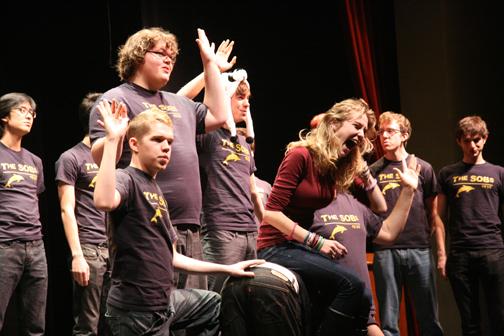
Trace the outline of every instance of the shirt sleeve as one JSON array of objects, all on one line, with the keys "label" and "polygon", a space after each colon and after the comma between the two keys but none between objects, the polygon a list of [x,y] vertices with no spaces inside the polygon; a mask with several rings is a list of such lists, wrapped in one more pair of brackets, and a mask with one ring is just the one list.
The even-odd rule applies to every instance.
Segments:
[{"label": "shirt sleeve", "polygon": [[307,149],[303,147],[296,147],[287,152],[280,166],[275,179],[270,196],[266,205],[266,210],[283,211],[289,203],[299,184],[306,174],[307,164],[309,153]]}]

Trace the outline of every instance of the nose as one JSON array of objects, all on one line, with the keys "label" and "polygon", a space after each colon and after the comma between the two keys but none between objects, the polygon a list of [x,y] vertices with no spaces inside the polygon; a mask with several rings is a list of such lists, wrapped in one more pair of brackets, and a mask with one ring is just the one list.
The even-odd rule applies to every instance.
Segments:
[{"label": "nose", "polygon": [[162,143],[162,151],[166,153],[168,153],[169,152],[171,148],[171,144],[167,141],[169,140],[164,140]]},{"label": "nose", "polygon": [[357,135],[359,139],[360,140],[361,140],[365,137],[365,133],[363,128],[362,128],[358,130],[358,134]]}]

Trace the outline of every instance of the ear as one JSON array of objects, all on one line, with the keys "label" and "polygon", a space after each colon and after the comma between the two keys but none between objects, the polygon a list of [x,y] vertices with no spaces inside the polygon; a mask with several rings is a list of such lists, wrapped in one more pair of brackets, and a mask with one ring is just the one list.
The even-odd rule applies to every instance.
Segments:
[{"label": "ear", "polygon": [[138,141],[136,137],[131,137],[128,142],[130,147],[131,151],[135,153],[138,153]]},{"label": "ear", "polygon": [[1,119],[4,124],[6,124],[8,122],[9,116],[10,115],[7,115]]},{"label": "ear", "polygon": [[401,133],[401,140],[403,143],[409,140],[410,136],[410,134],[408,133]]}]

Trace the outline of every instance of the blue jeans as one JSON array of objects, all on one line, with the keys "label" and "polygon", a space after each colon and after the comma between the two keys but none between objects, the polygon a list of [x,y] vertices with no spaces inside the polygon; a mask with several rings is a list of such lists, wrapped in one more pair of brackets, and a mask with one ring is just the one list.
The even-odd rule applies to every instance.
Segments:
[{"label": "blue jeans", "polygon": [[150,312],[134,311],[126,311],[107,304],[107,311],[106,316],[112,332],[114,336],[133,336],[137,335],[154,336],[166,336],[170,335],[171,330],[185,330],[187,335],[210,336],[217,335],[219,328],[220,297],[218,293],[202,290],[190,289],[188,290],[173,290],[170,297],[170,302],[166,310]]},{"label": "blue jeans", "polygon": [[[210,230],[203,235],[203,248],[204,260],[211,262],[223,264],[233,264],[245,260],[255,259],[257,256],[256,248],[257,236],[257,232],[241,232],[222,230]],[[226,274],[210,274],[208,277],[208,289],[220,293],[227,276]]]},{"label": "blue jeans", "polygon": [[406,292],[410,294],[421,335],[427,335],[432,336],[443,335],[443,331],[439,322],[438,305],[434,263],[430,248],[416,249],[388,249],[375,252],[374,261],[374,273],[381,325],[385,336],[399,335],[398,323],[402,288],[405,287]]},{"label": "blue jeans", "polygon": [[344,327],[348,329],[347,335],[350,335],[350,330],[366,328],[372,300],[371,294],[366,288],[364,282],[344,267],[303,245],[292,242],[286,242],[281,244],[258,251],[259,257],[281,265],[295,272],[300,275],[309,293],[311,302],[314,306],[313,317],[313,327],[316,329],[327,330],[338,326],[344,335],[346,331],[342,331]]},{"label": "blue jeans", "polygon": [[286,279],[267,268],[255,267],[251,269],[255,274],[255,278],[241,278],[229,277],[222,291],[222,299],[221,320],[222,336],[297,336],[308,335],[309,327],[309,313],[310,309],[306,291],[302,282],[298,279],[300,286],[299,293],[296,292],[292,284]]},{"label": "blue jeans", "polygon": [[451,285],[461,318],[462,330],[464,336],[469,335],[481,335],[480,315],[481,311],[480,307],[479,286],[483,288],[487,305],[488,318],[492,332],[491,335],[501,335],[504,331],[504,249],[489,249],[488,250],[470,251],[450,251],[447,261],[447,274]]},{"label": "blue jeans", "polygon": [[19,318],[19,329],[18,333],[24,335],[43,335],[45,328],[45,319],[48,279],[47,264],[44,244],[42,240],[26,242],[15,241],[0,243],[0,330],[2,329],[5,313],[11,297],[15,290],[20,293],[18,307],[21,310],[16,314]]},{"label": "blue jeans", "polygon": [[89,268],[90,273],[89,284],[85,287],[80,286],[74,280],[73,285],[73,312],[74,320],[73,335],[105,335],[107,323],[103,323],[106,299],[110,285],[110,274],[109,253],[107,247],[94,244],[82,244],[82,251]]}]

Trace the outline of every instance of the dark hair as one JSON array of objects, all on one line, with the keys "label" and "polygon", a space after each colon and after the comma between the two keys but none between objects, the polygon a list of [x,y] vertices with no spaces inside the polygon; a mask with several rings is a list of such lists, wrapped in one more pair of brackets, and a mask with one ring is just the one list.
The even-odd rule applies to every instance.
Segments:
[{"label": "dark hair", "polygon": [[16,107],[25,102],[29,103],[32,109],[36,111],[36,104],[33,98],[26,94],[22,93],[12,92],[13,93],[8,93],[0,97],[0,137],[2,137],[4,132],[4,123],[3,118],[9,115],[12,109]]},{"label": "dark hair", "polygon": [[459,140],[463,137],[468,136],[480,136],[484,138],[488,136],[489,132],[485,121],[481,117],[476,115],[474,115],[465,117],[458,122],[456,133],[456,139]]},{"label": "dark hair", "polygon": [[91,110],[94,105],[98,99],[103,93],[90,92],[83,98],[78,108],[78,116],[82,129],[86,135],[89,133],[89,118]]}]

